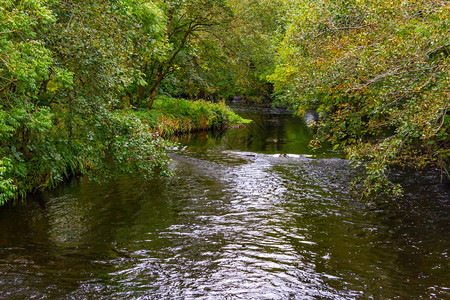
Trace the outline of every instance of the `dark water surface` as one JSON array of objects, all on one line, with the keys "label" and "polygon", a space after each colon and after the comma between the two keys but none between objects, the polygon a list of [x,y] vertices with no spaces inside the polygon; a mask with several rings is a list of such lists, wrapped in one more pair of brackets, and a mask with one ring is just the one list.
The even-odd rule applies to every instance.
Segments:
[{"label": "dark water surface", "polygon": [[175,177],[145,181],[133,178],[122,178],[108,184],[100,185],[83,178],[57,190],[33,197],[23,204],[0,209],[0,299],[48,298],[54,299],[361,299],[397,298],[402,299],[445,299],[450,297],[449,255],[449,192],[432,173],[416,174],[405,172],[397,175],[406,186],[406,197],[397,201],[382,200],[369,204],[348,191],[349,182],[358,174],[338,154],[328,150],[313,154],[307,147],[311,133],[301,120],[282,111],[272,110],[249,111],[237,108],[240,114],[256,121],[246,128],[234,129],[222,134],[202,133],[180,139],[181,145],[172,154]]}]

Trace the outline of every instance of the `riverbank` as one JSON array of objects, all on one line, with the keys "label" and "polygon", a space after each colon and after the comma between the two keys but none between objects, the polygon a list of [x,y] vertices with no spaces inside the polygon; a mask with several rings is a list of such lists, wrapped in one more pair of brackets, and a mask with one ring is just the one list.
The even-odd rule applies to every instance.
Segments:
[{"label": "riverbank", "polygon": [[191,101],[184,99],[177,99],[165,96],[159,96],[155,101],[152,110],[133,110],[129,109],[122,112],[127,115],[136,117],[155,131],[162,136],[167,136],[205,130],[220,130],[233,127],[238,127],[250,122],[233,113],[229,107],[224,102],[214,103],[208,102],[203,100]]},{"label": "riverbank", "polygon": [[8,127],[4,131],[9,133],[10,143],[5,143],[4,154],[0,153],[0,207],[11,200],[24,198],[31,192],[53,188],[74,175],[90,175],[101,180],[114,178],[121,174],[128,174],[148,178],[155,172],[164,173],[169,160],[165,152],[170,145],[163,138],[172,135],[204,130],[221,130],[232,127],[243,126],[247,121],[235,114],[223,103],[212,103],[204,101],[192,101],[162,96],[157,98],[151,110],[126,108],[109,112],[103,120],[99,113],[97,122],[84,127],[85,120],[77,119],[67,111],[49,112],[43,129],[29,134],[29,144],[14,140],[15,136],[25,136],[21,126],[17,129],[10,125],[18,122],[11,117],[4,118],[4,122]]}]

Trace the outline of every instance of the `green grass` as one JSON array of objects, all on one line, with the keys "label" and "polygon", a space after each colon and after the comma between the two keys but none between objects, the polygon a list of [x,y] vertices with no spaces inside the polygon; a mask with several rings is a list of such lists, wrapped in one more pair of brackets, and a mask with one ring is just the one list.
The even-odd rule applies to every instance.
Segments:
[{"label": "green grass", "polygon": [[141,120],[163,136],[191,132],[196,131],[221,129],[241,126],[249,122],[231,111],[230,108],[223,103],[212,103],[201,100],[197,101],[191,101],[184,99],[177,99],[165,96],[157,97],[151,110],[144,109],[140,110],[126,110],[125,113],[133,116]]}]

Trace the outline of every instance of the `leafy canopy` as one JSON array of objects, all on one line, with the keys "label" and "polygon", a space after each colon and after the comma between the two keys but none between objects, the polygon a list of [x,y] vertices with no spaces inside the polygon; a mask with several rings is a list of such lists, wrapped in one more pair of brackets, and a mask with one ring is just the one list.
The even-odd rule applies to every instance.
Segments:
[{"label": "leafy canopy", "polygon": [[365,182],[368,192],[384,187],[398,194],[401,190],[396,186],[392,186],[388,180],[389,166],[394,164],[415,167],[430,164],[439,165],[448,176],[449,165],[450,51],[450,4],[446,1],[414,0],[395,1],[354,0],[289,1],[289,26],[278,51],[278,66],[270,77],[284,102],[295,107],[300,114],[309,108],[316,108],[322,116],[318,125],[317,139],[311,144],[318,146],[321,141],[328,141],[345,148],[350,158],[359,161],[366,160],[367,178]]}]

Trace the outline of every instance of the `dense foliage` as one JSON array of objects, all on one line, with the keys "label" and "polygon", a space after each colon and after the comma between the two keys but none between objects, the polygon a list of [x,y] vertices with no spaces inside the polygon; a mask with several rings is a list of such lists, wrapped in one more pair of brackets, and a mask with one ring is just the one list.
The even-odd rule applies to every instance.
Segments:
[{"label": "dense foliage", "polygon": [[226,21],[208,28],[195,36],[191,52],[183,56],[185,67],[175,71],[174,76],[178,84],[182,88],[181,92],[192,97],[219,99],[230,99],[237,96],[252,103],[261,101],[270,102],[273,90],[272,84],[266,79],[275,69],[276,46],[280,42],[284,28],[283,14],[284,7],[281,1],[257,0],[248,0],[242,1],[228,0],[229,8],[232,14]]},{"label": "dense foliage", "polygon": [[[28,191],[54,186],[71,174],[88,172],[102,179],[126,173],[148,176],[156,171],[163,172],[168,161],[165,151],[168,145],[159,135],[157,129],[139,118],[132,108],[144,106],[142,90],[157,91],[160,81],[176,67],[178,54],[188,49],[187,42],[191,33],[213,24],[217,11],[225,10],[225,4],[219,1],[210,1],[205,11],[205,1],[145,1],[137,0],[105,1],[101,0],[87,1],[42,0],[31,1],[0,0],[0,205],[13,198],[23,197]],[[213,122],[217,116],[227,117],[232,114],[221,108],[213,108],[216,117],[208,117],[206,122]],[[226,126],[230,120],[215,125]],[[205,109],[205,114],[211,114],[211,110]]]},{"label": "dense foliage", "polygon": [[368,192],[384,187],[397,194],[401,193],[399,187],[391,184],[389,180],[389,166],[395,165],[419,167],[431,164],[439,165],[445,177],[449,175],[450,71],[450,5],[449,1],[411,0],[399,1],[345,0],[321,0],[317,1],[290,1],[289,6],[289,25],[279,50],[279,60],[276,71],[271,77],[281,98],[301,113],[310,108],[317,109],[322,119],[318,123],[317,139],[312,142],[315,147],[325,140],[345,148],[350,158],[358,162],[364,161],[368,176],[364,182]]}]

